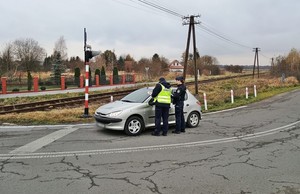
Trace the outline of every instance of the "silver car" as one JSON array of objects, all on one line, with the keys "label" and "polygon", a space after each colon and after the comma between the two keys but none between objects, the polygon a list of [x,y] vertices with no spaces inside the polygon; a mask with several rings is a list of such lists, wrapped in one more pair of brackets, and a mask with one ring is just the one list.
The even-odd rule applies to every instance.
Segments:
[{"label": "silver car", "polygon": [[[149,105],[148,103],[151,98],[153,87],[144,87],[133,92],[127,95],[120,100],[109,103],[99,107],[95,112],[94,116],[97,125],[101,128],[113,130],[123,130],[127,135],[134,136],[138,135],[146,128],[155,127],[155,105],[153,106]],[[200,102],[187,90],[185,98],[184,107],[184,115],[187,127],[193,128],[198,126],[202,116],[201,107]],[[175,124],[175,108],[172,103],[169,114],[169,125]],[[177,89],[172,88],[173,93]]]}]

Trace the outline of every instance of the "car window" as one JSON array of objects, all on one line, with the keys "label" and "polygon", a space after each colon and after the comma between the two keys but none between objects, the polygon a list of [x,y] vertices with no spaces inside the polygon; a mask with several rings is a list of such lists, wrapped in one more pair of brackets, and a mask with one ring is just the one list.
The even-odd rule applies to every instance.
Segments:
[{"label": "car window", "polygon": [[188,95],[186,91],[184,101],[186,101],[188,99]]},{"label": "car window", "polygon": [[143,88],[139,89],[127,95],[120,100],[126,102],[139,103],[143,103],[146,99],[150,98],[148,97],[150,96],[148,92],[152,92],[152,89],[146,88]]}]

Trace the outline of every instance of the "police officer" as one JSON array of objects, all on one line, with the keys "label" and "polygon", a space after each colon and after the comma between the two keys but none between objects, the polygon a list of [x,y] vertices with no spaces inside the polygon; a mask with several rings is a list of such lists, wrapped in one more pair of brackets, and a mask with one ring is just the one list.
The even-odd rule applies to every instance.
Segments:
[{"label": "police officer", "polygon": [[185,122],[183,109],[184,105],[184,101],[186,92],[186,87],[184,83],[184,78],[181,76],[177,76],[175,80],[176,80],[177,88],[172,97],[173,97],[173,103],[175,106],[175,110],[176,126],[174,131],[172,131],[172,133],[179,134],[182,132],[185,132]]},{"label": "police officer", "polygon": [[[155,102],[155,128],[156,128],[152,133],[152,135],[157,136],[161,135],[160,134],[162,130],[162,136],[167,136],[168,128],[168,122],[169,112],[171,101],[171,87],[170,83],[166,82],[165,78],[161,77],[153,90],[151,97],[154,98]],[[161,129],[161,117],[163,121],[163,126]]]}]

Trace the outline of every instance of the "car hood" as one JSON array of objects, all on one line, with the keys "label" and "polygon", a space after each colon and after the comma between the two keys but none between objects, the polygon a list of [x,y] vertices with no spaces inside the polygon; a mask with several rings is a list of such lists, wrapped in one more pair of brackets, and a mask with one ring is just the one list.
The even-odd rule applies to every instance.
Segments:
[{"label": "car hood", "polygon": [[118,111],[130,109],[131,108],[139,105],[142,103],[134,103],[118,101],[114,101],[116,102],[109,103],[102,106],[97,109],[96,112],[99,112],[103,114],[106,114]]}]

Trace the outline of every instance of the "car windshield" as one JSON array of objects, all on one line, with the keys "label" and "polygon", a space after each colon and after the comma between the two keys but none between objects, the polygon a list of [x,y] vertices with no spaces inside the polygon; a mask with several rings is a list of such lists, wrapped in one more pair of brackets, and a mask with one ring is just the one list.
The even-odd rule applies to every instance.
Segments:
[{"label": "car windshield", "polygon": [[142,103],[149,97],[151,93],[149,92],[152,92],[152,89],[146,88],[143,88],[139,89],[127,95],[121,99],[121,101],[126,102],[138,103]]}]

